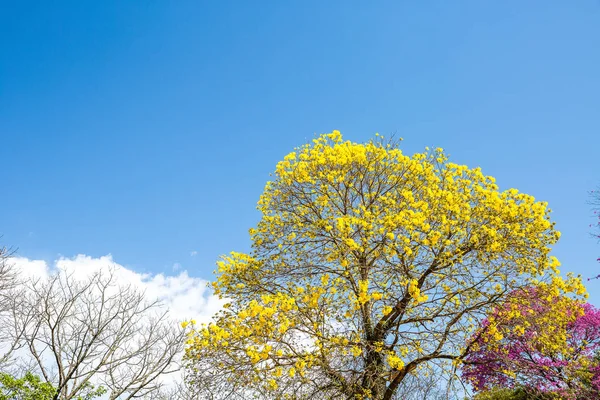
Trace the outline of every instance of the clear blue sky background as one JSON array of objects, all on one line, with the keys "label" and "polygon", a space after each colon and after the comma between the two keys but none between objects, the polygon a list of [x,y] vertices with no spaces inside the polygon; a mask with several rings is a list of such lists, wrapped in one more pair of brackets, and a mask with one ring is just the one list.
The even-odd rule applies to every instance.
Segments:
[{"label": "clear blue sky background", "polygon": [[[428,145],[445,147],[455,162],[482,167],[485,173],[496,176],[502,188],[516,187],[550,203],[563,238],[555,250],[565,268],[588,276],[600,273],[600,246],[589,237],[590,212],[586,193],[600,182],[600,1],[566,1],[271,1],[247,2],[155,1],[35,2],[2,0],[0,11],[0,229],[3,244],[17,246],[22,256],[49,259],[81,253],[96,256],[112,253],[116,261],[142,271],[169,272],[176,261],[195,275],[210,278],[217,255],[249,247],[247,231],[259,217],[254,206],[276,162],[294,147],[311,139],[314,134],[339,129],[349,139],[363,142],[377,133],[403,136],[405,152],[412,153]],[[597,291],[600,281],[590,282],[590,291]],[[600,305],[600,293],[591,298]]]}]

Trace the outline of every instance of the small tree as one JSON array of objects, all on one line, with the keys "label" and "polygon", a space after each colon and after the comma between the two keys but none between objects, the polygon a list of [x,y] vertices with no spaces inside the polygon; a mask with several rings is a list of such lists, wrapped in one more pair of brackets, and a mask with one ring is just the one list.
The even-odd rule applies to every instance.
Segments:
[{"label": "small tree", "polygon": [[251,229],[252,250],[249,254],[233,253],[219,261],[215,291],[232,302],[207,326],[201,326],[190,337],[186,352],[190,382],[217,397],[224,393],[232,398],[323,399],[356,399],[391,400],[414,371],[449,369],[470,350],[463,345],[484,315],[516,289],[532,284],[532,278],[547,280],[558,289],[583,291],[580,281],[573,277],[568,287],[556,276],[558,261],[549,257],[550,246],[560,237],[550,220],[547,205],[513,189],[501,192],[492,177],[484,176],[480,169],[449,163],[441,148],[407,157],[394,144],[377,140],[362,144],[345,142],[336,130],[287,155],[277,166],[273,180],[267,184],[258,204],[262,217],[256,229]]},{"label": "small tree", "polygon": [[514,388],[538,397],[556,395],[566,399],[600,398],[600,365],[595,357],[600,349],[600,311],[589,304],[585,304],[557,294],[548,287],[538,287],[514,292],[508,302],[497,308],[483,324],[482,328],[474,335],[473,350],[464,361],[463,374],[473,385],[476,391],[483,392],[497,388]]}]

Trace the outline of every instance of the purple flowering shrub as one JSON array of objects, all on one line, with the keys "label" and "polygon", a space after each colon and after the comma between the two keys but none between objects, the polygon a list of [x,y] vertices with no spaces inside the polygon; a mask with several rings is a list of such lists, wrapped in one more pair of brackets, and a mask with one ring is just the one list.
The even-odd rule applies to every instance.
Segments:
[{"label": "purple flowering shrub", "polygon": [[522,388],[532,393],[547,394],[555,394],[562,399],[600,399],[600,361],[598,357],[600,350],[600,311],[590,304],[586,304],[564,297],[540,292],[537,288],[532,288],[519,293],[520,298],[494,311],[483,323],[481,328],[473,337],[472,350],[464,360],[462,374],[472,385],[476,393],[498,388]]}]

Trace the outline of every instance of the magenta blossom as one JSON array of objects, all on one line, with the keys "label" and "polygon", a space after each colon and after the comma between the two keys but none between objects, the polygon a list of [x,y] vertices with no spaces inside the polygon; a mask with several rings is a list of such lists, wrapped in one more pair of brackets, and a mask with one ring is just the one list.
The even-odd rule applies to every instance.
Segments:
[{"label": "magenta blossom", "polygon": [[[583,305],[583,314],[577,317],[565,327],[557,327],[535,324],[543,318],[544,307],[549,307],[547,300],[533,296],[527,306],[531,324],[525,329],[505,324],[502,328],[503,335],[496,341],[485,340],[483,335],[477,334],[474,339],[475,349],[464,359],[463,377],[470,381],[476,391],[488,390],[494,387],[513,388],[520,387],[543,393],[553,392],[567,399],[584,398],[600,398],[600,364],[598,357],[600,350],[600,311],[588,303]],[[546,348],[537,340],[543,330],[557,330],[549,333],[557,335],[566,334],[566,348],[558,350]],[[482,325],[482,332],[489,328],[490,323],[487,319]],[[528,294],[535,294],[533,290]]]}]

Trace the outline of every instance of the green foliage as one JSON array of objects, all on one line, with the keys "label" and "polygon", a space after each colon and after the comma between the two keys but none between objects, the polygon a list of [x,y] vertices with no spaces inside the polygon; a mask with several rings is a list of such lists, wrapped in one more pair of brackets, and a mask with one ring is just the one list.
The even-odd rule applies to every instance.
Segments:
[{"label": "green foliage", "polygon": [[81,391],[83,394],[77,396],[74,400],[91,400],[100,397],[106,393],[107,393],[107,389],[105,387],[101,386],[96,387],[88,383],[87,383]]},{"label": "green foliage", "polygon": [[[26,372],[22,378],[18,378],[6,373],[0,373],[0,400],[52,400],[56,393],[56,389],[51,383],[43,381],[39,376],[35,375],[30,372]],[[73,400],[91,400],[100,397],[108,391],[102,386],[96,387],[88,383],[80,392],[84,393],[78,396]]]},{"label": "green foliage", "polygon": [[0,373],[0,400],[51,400],[57,391],[50,383],[42,381],[39,377],[28,372],[21,378],[16,378],[9,374],[5,373]]}]

